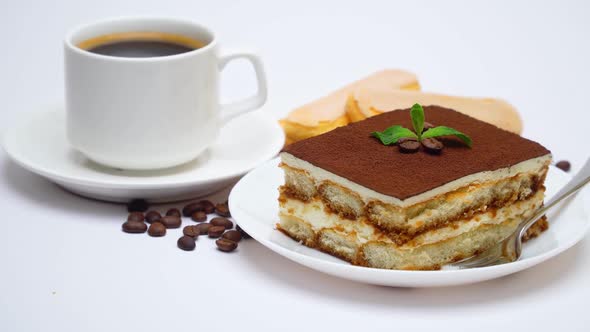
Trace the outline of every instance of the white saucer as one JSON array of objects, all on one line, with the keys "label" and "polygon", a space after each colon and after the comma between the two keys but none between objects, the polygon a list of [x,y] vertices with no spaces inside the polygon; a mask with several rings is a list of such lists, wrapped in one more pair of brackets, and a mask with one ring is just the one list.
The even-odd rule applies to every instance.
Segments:
[{"label": "white saucer", "polygon": [[97,164],[87,159],[80,153],[70,148],[65,135],[65,114],[62,108],[57,108],[52,111],[34,115],[8,131],[3,140],[4,149],[13,161],[32,172],[47,178],[70,191],[83,196],[107,201],[126,202],[134,198],[142,198],[154,202],[174,201],[206,195],[221,189],[261,163],[275,157],[284,144],[284,135],[277,121],[264,116],[258,111],[238,117],[223,127],[216,143],[197,159],[181,166],[155,171],[131,171],[114,169]]},{"label": "white saucer", "polygon": [[[483,268],[460,270],[420,271],[406,271],[378,269],[355,266],[331,256],[304,246],[276,230],[275,225],[278,221],[278,188],[283,182],[283,172],[278,168],[279,158],[267,162],[246,175],[235,185],[230,195],[229,203],[232,216],[243,229],[262,244],[281,255],[300,264],[331,275],[360,282],[387,286],[406,287],[429,287],[465,284],[497,278],[532,267],[566,250],[582,239],[590,227],[590,216],[584,208],[590,206],[590,197],[588,187],[579,194],[575,198],[555,209],[548,215],[550,228],[539,237],[526,243],[523,250],[523,256],[519,261],[507,264]],[[547,196],[551,196],[570,179],[570,176],[551,166],[546,180]]]}]

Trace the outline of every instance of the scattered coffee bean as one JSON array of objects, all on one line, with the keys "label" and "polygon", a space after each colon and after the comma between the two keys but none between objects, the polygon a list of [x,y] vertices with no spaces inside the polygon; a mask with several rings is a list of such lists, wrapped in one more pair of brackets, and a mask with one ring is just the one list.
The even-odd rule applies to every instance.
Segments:
[{"label": "scattered coffee bean", "polygon": [[209,229],[211,226],[211,224],[207,223],[202,223],[200,224],[192,226],[194,227],[198,230],[200,235],[204,235],[208,234]]},{"label": "scattered coffee bean", "polygon": [[122,224],[122,230],[127,233],[142,233],[146,232],[147,228],[147,226],[145,223],[136,221],[128,221]]},{"label": "scattered coffee bean", "polygon": [[421,142],[427,152],[434,154],[439,154],[443,150],[444,146],[442,142],[434,138],[425,138]]},{"label": "scattered coffee bean", "polygon": [[130,202],[129,202],[127,206],[128,212],[144,212],[148,210],[149,206],[149,205],[146,200],[140,199],[135,199]]},{"label": "scattered coffee bean", "polygon": [[165,216],[158,220],[158,221],[162,223],[167,228],[179,228],[181,225],[181,219],[180,217],[172,216]]},{"label": "scattered coffee bean", "polygon": [[211,238],[218,238],[224,233],[225,229],[223,226],[210,226],[208,230],[208,236]]},{"label": "scattered coffee bean", "polygon": [[192,237],[188,236],[184,236],[180,237],[177,242],[177,246],[181,249],[187,251],[191,251],[195,249],[196,245],[195,241]]},{"label": "scattered coffee bean", "polygon": [[161,222],[157,221],[155,221],[149,226],[148,230],[148,234],[153,237],[158,237],[165,236],[166,232],[166,227]]},{"label": "scattered coffee bean", "polygon": [[407,138],[402,140],[402,139],[398,140],[398,148],[400,152],[405,153],[414,153],[418,151],[420,147],[420,143],[416,140]]},{"label": "scattered coffee bean", "polygon": [[175,216],[180,218],[181,217],[181,213],[179,209],[175,208],[171,208],[166,212],[166,216]]},{"label": "scattered coffee bean", "polygon": [[191,215],[191,219],[197,222],[202,222],[207,220],[207,214],[203,211],[197,211]]},{"label": "scattered coffee bean", "polygon": [[228,230],[232,228],[233,228],[233,223],[228,219],[221,217],[216,217],[211,220],[210,223],[215,226],[221,226]]},{"label": "scattered coffee bean", "polygon": [[571,165],[569,161],[565,160],[561,160],[555,164],[555,166],[566,172],[569,172],[571,168]]},{"label": "scattered coffee bean", "polygon": [[236,230],[240,232],[242,237],[242,238],[246,239],[250,239],[252,237],[247,233],[238,225],[236,227]]},{"label": "scattered coffee bean", "polygon": [[189,217],[194,213],[198,211],[203,211],[206,209],[205,208],[201,202],[194,202],[196,203],[191,203],[187,205],[183,208],[182,213],[184,216]]},{"label": "scattered coffee bean", "polygon": [[190,225],[183,228],[183,233],[185,236],[189,236],[193,238],[195,238],[199,236],[201,234],[199,228],[198,230],[197,225]]},{"label": "scattered coffee bean", "polygon": [[146,222],[151,223],[152,223],[161,219],[162,217],[160,213],[156,211],[152,210],[148,212],[147,213],[145,217]]},{"label": "scattered coffee bean", "polygon": [[219,250],[223,251],[224,252],[230,252],[236,249],[238,245],[236,242],[226,239],[223,238],[221,239],[216,240],[216,244]]},{"label": "scattered coffee bean", "polygon": [[205,214],[210,214],[215,212],[215,206],[211,201],[207,200],[203,200],[199,202],[203,206]]},{"label": "scattered coffee bean", "polygon": [[242,237],[240,232],[236,230],[232,230],[225,232],[222,236],[222,238],[230,240],[237,243],[238,242],[240,241]]},{"label": "scattered coffee bean", "polygon": [[143,222],[145,218],[144,214],[141,212],[131,212],[128,217],[127,220],[128,221],[132,221]]},{"label": "scattered coffee bean", "polygon": [[215,206],[216,213],[219,215],[223,217],[231,217],[230,211],[228,206],[227,202],[223,203],[220,203]]}]

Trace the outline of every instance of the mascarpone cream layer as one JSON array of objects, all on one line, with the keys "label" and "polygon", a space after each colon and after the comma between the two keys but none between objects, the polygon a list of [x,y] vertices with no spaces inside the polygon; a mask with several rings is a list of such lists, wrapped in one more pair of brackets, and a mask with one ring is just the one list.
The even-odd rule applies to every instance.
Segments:
[{"label": "mascarpone cream layer", "polygon": [[[477,214],[470,218],[459,220],[449,225],[420,234],[407,243],[400,247],[400,249],[409,249],[446,240],[476,229],[484,225],[500,224],[517,218],[521,221],[529,217],[542,205],[544,193],[540,191],[526,201],[518,201],[510,205],[495,210]],[[340,217],[336,214],[327,212],[321,200],[317,199],[306,202],[288,198],[280,204],[280,217],[296,217],[310,224],[314,231],[318,231],[324,228],[331,228],[336,227],[350,235],[355,236],[358,243],[363,244],[369,241],[380,241],[394,244],[386,235],[362,218],[351,220]]]}]

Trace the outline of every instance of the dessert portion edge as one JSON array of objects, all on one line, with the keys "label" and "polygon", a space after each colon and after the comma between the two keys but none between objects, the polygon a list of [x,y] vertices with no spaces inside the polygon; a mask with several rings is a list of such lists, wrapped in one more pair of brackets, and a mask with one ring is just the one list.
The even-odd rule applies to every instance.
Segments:
[{"label": "dessert portion edge", "polygon": [[[388,112],[286,147],[280,154],[285,180],[279,191],[279,217],[278,230],[309,247],[319,249],[357,265],[388,269],[435,269],[486,250],[513,233],[517,226],[532,215],[543,203],[545,189],[544,184],[552,154],[542,145],[450,109],[416,104],[410,109]],[[407,142],[388,142],[396,135],[412,136],[408,128],[421,131],[424,138],[414,133],[414,150],[409,151]],[[525,239],[536,236],[548,227],[547,221],[542,219],[526,234]],[[439,150],[431,151],[429,136],[442,136]],[[453,132],[468,137],[459,142],[448,134]],[[432,121],[430,129],[423,130],[424,121]],[[442,144],[447,146],[441,154]]]},{"label": "dessert portion edge", "polygon": [[[530,216],[543,202],[545,188],[543,184],[551,158],[550,154],[525,161],[511,167],[469,175],[425,193],[403,200],[378,193],[312,165],[283,151],[280,166],[285,172],[285,184],[279,188],[280,223],[276,225],[278,230],[309,247],[318,249],[356,265],[389,269],[431,270],[483,251],[510,235],[520,223]],[[527,234],[526,239],[537,236],[549,226],[544,217]]]},{"label": "dessert portion edge", "polygon": [[441,227],[455,220],[527,199],[540,191],[544,191],[543,184],[551,157],[548,155],[522,162],[511,167],[469,175],[423,193],[403,200],[381,194],[310,164],[284,152],[280,154],[282,161],[281,166],[285,173],[285,183],[280,190],[282,200],[289,198],[307,202],[317,198],[332,212],[344,218],[353,220],[363,218],[388,234],[396,243],[401,244],[424,232]]},{"label": "dessert portion edge", "polygon": [[[522,221],[531,216],[534,211],[543,204],[544,191],[538,191],[535,195],[526,200],[503,207],[490,209],[472,216],[456,220],[446,226],[423,233],[403,244],[398,244],[386,233],[377,228],[364,217],[352,220],[334,214],[318,197],[306,203],[296,199],[281,197],[280,202],[280,223],[276,225],[278,230],[309,247],[318,249],[357,265],[379,268],[392,269],[430,270],[439,268],[444,265],[470,256],[478,252],[485,250],[511,234]],[[539,234],[549,226],[545,219],[541,219],[527,234],[527,239]]]}]

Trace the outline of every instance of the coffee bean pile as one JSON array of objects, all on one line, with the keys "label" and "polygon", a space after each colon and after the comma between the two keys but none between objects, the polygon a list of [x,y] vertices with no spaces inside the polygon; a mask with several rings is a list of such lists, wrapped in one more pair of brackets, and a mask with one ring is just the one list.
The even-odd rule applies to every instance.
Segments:
[{"label": "coffee bean pile", "polygon": [[[147,233],[152,237],[161,237],[166,235],[168,229],[180,228],[182,221],[182,216],[189,217],[199,224],[186,226],[182,229],[183,235],[177,241],[177,247],[188,252],[196,249],[196,241],[202,234],[212,239],[217,239],[215,242],[219,251],[226,252],[234,251],[242,239],[250,239],[249,235],[238,226],[234,230],[234,223],[230,220],[231,214],[227,202],[215,204],[208,200],[203,200],[196,202],[192,202],[183,207],[182,211],[176,208],[169,209],[163,217],[157,210],[150,210],[149,204],[144,200],[133,200],[127,206],[129,214],[126,221],[122,226],[122,230],[127,233]],[[208,216],[214,213],[218,216],[207,222]]]}]

